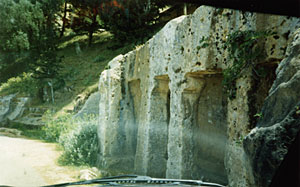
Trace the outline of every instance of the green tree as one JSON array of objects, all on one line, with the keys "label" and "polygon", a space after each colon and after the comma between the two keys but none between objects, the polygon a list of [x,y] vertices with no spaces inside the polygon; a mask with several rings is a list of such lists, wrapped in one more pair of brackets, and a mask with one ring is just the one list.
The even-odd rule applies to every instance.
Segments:
[{"label": "green tree", "polygon": [[[34,73],[34,77],[38,79],[40,83],[40,87],[43,87],[45,83],[47,84],[51,83],[59,76],[60,64],[61,59],[57,55],[57,34],[58,36],[57,27],[57,15],[63,2],[62,0],[8,0],[6,1],[0,1],[0,26],[0,72],[2,81],[5,81],[11,77],[30,70]],[[53,88],[54,84],[52,84],[50,88]],[[5,75],[4,80],[2,75]]]},{"label": "green tree", "polygon": [[151,25],[155,24],[159,17],[159,9],[165,7],[166,5],[165,1],[155,0],[104,0],[100,7],[100,11],[99,12],[107,30],[111,31],[118,38],[121,40],[127,40],[132,37],[144,37],[148,30]]},{"label": "green tree", "polygon": [[89,39],[89,47],[92,43],[93,35],[101,26],[101,22],[99,16],[99,8],[102,2],[102,0],[69,0],[69,2],[73,5],[71,25],[72,30],[78,33],[82,32],[84,33],[88,33]]},{"label": "green tree", "polygon": [[25,51],[30,49],[32,42],[38,38],[40,34],[40,28],[44,20],[44,16],[42,11],[41,6],[38,2],[34,3],[34,4],[27,0],[21,0],[17,3],[13,0],[8,0],[6,1],[0,1],[0,26],[1,24],[0,31],[0,39],[1,41],[0,46],[0,50],[9,52],[11,51],[20,52]]},{"label": "green tree", "polygon": [[69,19],[67,17],[67,13],[71,11],[68,9],[68,1],[66,0],[64,2],[64,6],[61,18],[62,24],[60,33],[60,37],[63,37],[64,33],[68,23],[69,23]]},{"label": "green tree", "polygon": [[40,79],[53,79],[58,77],[59,75],[59,70],[61,69],[61,65],[60,65],[62,57],[58,57],[57,53],[58,49],[57,44],[58,37],[54,31],[50,29],[43,39],[41,39],[41,44],[33,49],[32,49],[31,53],[31,57],[32,61],[30,64],[35,78]]},{"label": "green tree", "polygon": [[58,19],[60,19],[58,15],[62,12],[63,6],[63,5],[66,0],[30,0],[33,2],[37,2],[41,4],[41,8],[43,12],[46,21],[46,25],[51,27],[54,25],[58,24]]},{"label": "green tree", "polygon": [[0,68],[1,78],[0,82],[6,80],[12,76],[14,76],[27,68],[26,61],[22,60],[27,57],[31,49],[38,40],[41,35],[40,29],[43,23],[44,19],[43,12],[41,8],[41,4],[37,2],[33,3],[27,0],[21,0],[17,1],[11,0],[4,1],[0,1],[0,42]]},{"label": "green tree", "polygon": [[54,102],[54,91],[65,85],[64,80],[60,77],[61,63],[63,57],[58,56],[57,52],[58,52],[58,43],[59,38],[58,33],[55,28],[53,24],[47,25],[43,28],[43,34],[39,41],[39,45],[36,45],[32,48],[28,59],[30,67],[31,72],[33,72],[33,77],[38,80],[39,86],[39,96],[42,100],[43,92],[43,88],[49,87],[51,90],[52,102]]}]

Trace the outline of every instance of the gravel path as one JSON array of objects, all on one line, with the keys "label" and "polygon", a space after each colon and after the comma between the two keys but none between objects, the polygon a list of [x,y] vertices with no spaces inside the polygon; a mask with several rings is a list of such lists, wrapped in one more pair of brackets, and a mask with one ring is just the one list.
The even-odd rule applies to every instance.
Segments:
[{"label": "gravel path", "polygon": [[29,187],[39,186],[74,181],[79,172],[71,168],[58,166],[56,162],[60,154],[60,152],[56,150],[56,145],[54,144],[44,143],[40,141],[34,140],[30,140],[22,138],[14,138],[0,135],[0,186],[3,185]]}]

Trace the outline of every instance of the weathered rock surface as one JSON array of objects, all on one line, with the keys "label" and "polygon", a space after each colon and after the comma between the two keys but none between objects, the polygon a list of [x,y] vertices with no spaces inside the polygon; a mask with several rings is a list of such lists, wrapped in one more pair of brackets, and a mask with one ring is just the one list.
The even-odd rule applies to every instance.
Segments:
[{"label": "weathered rock surface", "polygon": [[300,130],[300,29],[295,34],[292,42],[288,49],[286,58],[282,61],[277,70],[277,77],[270,91],[269,95],[266,99],[262,109],[262,119],[258,122],[257,127],[252,130],[249,135],[247,135],[244,141],[244,147],[250,162],[255,186],[269,186],[278,168],[289,150],[290,147]]},{"label": "weathered rock surface", "polygon": [[0,97],[0,126],[6,126],[11,122],[13,122],[26,125],[35,126],[39,126],[44,125],[42,121],[42,116],[47,109],[48,111],[48,108],[35,107],[31,107],[31,98],[29,97],[21,97],[16,94],[12,94],[6,96]]},{"label": "weathered rock surface", "polygon": [[12,95],[5,96],[0,98],[0,124],[4,126],[5,126],[8,121],[13,121],[21,117],[23,114],[26,108],[26,103],[27,105],[30,100],[30,98],[26,97],[17,97],[17,95],[15,94],[10,94]]},{"label": "weathered rock surface", "polygon": [[80,171],[78,178],[81,180],[89,180],[96,179],[100,174],[100,173],[97,168],[94,167],[90,169],[85,169]]},{"label": "weathered rock surface", "polygon": [[10,107],[12,100],[15,96],[14,94],[6,96],[5,96],[0,99],[0,123],[2,124],[7,122],[7,116],[9,113],[11,109]]},{"label": "weathered rock surface", "polygon": [[[287,45],[290,41],[290,36],[300,24],[299,19],[236,11],[202,6],[196,10],[193,15],[180,17],[171,21],[159,32],[143,46],[127,54],[118,56],[109,63],[110,68],[101,74],[99,85],[100,96],[99,111],[99,139],[101,150],[99,154],[99,168],[112,174],[121,173],[134,173],[156,177],[200,179],[208,180],[232,186],[251,186],[254,180],[248,166],[247,156],[243,148],[242,140],[253,127],[253,108],[259,108],[268,93],[268,88],[272,83],[272,79],[260,80],[260,86],[253,87],[255,81],[250,70],[237,81],[237,98],[229,101],[222,91],[222,72],[226,67],[227,55],[223,48],[223,44],[229,34],[237,30],[269,30],[277,32],[276,36],[265,40],[265,47],[268,56],[262,66],[271,64],[272,68],[284,58]],[[208,42],[208,47],[202,46],[203,39]],[[254,98],[251,93],[256,93]]]},{"label": "weathered rock surface", "polygon": [[4,134],[6,136],[13,136],[18,137],[23,133],[19,130],[15,129],[5,128],[1,127],[0,130],[0,134]]},{"label": "weathered rock surface", "polygon": [[91,94],[86,101],[81,109],[74,117],[77,118],[83,118],[84,116],[93,115],[98,115],[99,111],[99,110],[100,93],[96,92],[92,94]]}]

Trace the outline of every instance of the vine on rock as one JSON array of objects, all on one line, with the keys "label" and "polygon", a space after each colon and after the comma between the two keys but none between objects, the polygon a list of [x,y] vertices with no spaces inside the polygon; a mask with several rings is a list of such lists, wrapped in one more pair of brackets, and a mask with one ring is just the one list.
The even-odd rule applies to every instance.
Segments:
[{"label": "vine on rock", "polygon": [[223,83],[224,89],[230,99],[234,99],[236,95],[236,80],[242,76],[244,70],[250,68],[257,76],[261,77],[262,75],[259,69],[256,69],[256,64],[265,57],[265,51],[262,44],[261,40],[276,33],[269,31],[257,31],[250,30],[246,31],[237,31],[229,35],[223,47],[228,50],[229,54],[229,62],[233,63],[227,66],[229,67],[223,71],[223,78],[224,76]]}]

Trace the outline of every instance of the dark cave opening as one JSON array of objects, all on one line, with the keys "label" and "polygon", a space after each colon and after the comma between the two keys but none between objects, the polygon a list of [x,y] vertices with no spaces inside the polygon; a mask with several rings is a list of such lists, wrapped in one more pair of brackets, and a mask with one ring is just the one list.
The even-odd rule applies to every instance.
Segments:
[{"label": "dark cave opening", "polygon": [[290,147],[288,152],[286,156],[282,162],[279,168],[274,176],[272,181],[270,187],[281,187],[285,186],[294,187],[299,187],[300,185],[300,131],[299,131],[297,136],[294,141]]}]

